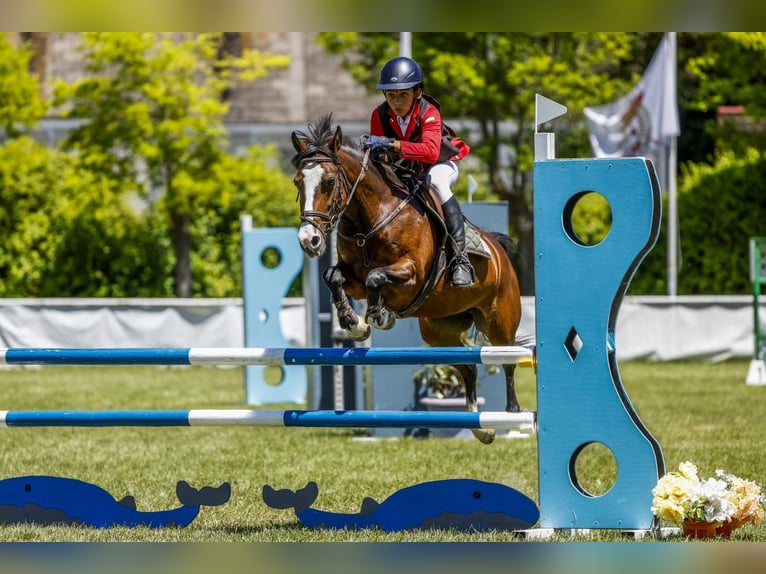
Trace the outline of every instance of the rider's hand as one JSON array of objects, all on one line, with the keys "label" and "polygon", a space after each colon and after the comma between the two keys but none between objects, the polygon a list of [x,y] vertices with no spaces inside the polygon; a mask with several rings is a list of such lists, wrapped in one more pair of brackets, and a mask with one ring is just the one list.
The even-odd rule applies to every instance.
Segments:
[{"label": "rider's hand", "polygon": [[364,149],[370,149],[371,153],[376,154],[396,150],[393,146],[394,138],[391,138],[383,136],[373,136],[375,135],[367,137],[363,144]]}]

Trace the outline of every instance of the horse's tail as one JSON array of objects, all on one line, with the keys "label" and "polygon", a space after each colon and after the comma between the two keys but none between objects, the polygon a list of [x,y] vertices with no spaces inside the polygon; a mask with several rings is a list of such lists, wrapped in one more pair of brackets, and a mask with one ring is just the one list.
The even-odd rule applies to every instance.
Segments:
[{"label": "horse's tail", "polygon": [[510,261],[513,262],[513,260],[520,252],[516,244],[511,237],[503,233],[494,231],[490,231],[486,233],[492,238],[499,243],[507,255]]}]

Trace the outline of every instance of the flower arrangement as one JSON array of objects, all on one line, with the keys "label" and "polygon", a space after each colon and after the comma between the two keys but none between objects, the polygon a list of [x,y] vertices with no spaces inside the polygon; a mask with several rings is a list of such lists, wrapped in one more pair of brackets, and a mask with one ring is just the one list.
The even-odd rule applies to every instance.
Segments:
[{"label": "flower arrangement", "polygon": [[465,396],[465,389],[459,373],[452,365],[432,365],[430,366],[425,366],[414,373],[412,379],[417,391],[421,389],[425,390],[430,396],[442,398],[456,398]]},{"label": "flower arrangement", "polygon": [[[412,380],[415,387],[415,394],[419,397],[428,396],[436,398],[460,398],[465,397],[465,387],[460,373],[454,366],[445,364],[426,365],[413,373]],[[460,339],[462,345],[467,347],[484,346],[490,345],[489,341],[483,333],[474,327],[461,334]],[[485,365],[487,376],[496,374],[500,369],[500,365]],[[477,379],[477,387],[482,384]]]},{"label": "flower arrangement", "polygon": [[661,477],[652,492],[653,500],[651,509],[655,516],[676,525],[689,521],[709,523],[727,524],[731,529],[750,523],[757,526],[764,520],[766,502],[759,485],[754,482],[717,470],[714,477],[703,479],[699,477],[697,467],[692,463],[687,461],[680,464],[677,471],[671,471]]}]

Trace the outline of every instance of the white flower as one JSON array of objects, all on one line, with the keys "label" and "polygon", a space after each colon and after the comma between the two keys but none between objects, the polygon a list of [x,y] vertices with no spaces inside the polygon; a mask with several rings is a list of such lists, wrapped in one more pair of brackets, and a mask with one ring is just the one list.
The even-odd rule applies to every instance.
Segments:
[{"label": "white flower", "polygon": [[711,522],[722,522],[730,520],[736,510],[735,506],[728,497],[728,487],[726,482],[722,480],[712,478],[708,478],[700,483],[692,492],[691,509],[701,509],[702,513],[701,517],[704,521]]}]

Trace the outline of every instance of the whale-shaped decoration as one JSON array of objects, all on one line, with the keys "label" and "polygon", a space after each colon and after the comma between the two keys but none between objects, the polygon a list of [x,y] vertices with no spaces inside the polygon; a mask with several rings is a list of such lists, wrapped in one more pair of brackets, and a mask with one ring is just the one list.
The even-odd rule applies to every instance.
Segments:
[{"label": "whale-shaped decoration", "polygon": [[228,482],[216,488],[206,487],[197,490],[184,481],[178,481],[175,491],[182,506],[175,509],[151,512],[138,511],[133,497],[129,495],[118,501],[105,490],[95,485],[71,478],[47,476],[25,476],[0,480],[0,524],[17,524],[21,523],[85,525],[97,528],[107,528],[112,526],[161,528],[170,526],[185,527],[197,516],[200,506],[218,506],[228,501],[231,490]]},{"label": "whale-shaped decoration", "polygon": [[461,531],[522,530],[532,527],[539,520],[539,509],[531,499],[513,488],[504,485],[468,479],[450,479],[421,483],[399,490],[380,503],[368,497],[363,500],[360,512],[355,514],[341,514],[311,508],[319,493],[316,482],[309,482],[305,488],[295,491],[286,489],[276,490],[265,484],[262,492],[264,501],[269,507],[281,509],[293,508],[296,515],[303,524],[311,528],[352,529],[375,528],[388,532],[416,529],[456,529]]}]

